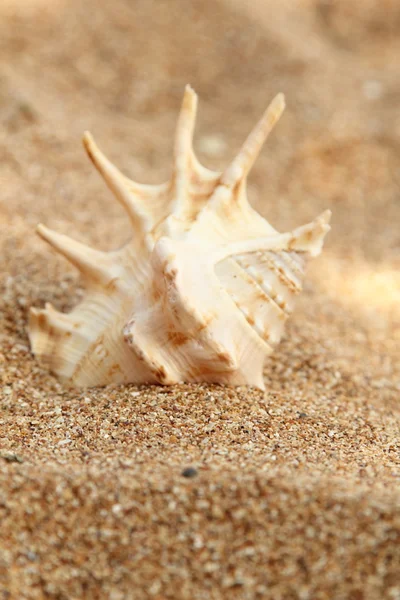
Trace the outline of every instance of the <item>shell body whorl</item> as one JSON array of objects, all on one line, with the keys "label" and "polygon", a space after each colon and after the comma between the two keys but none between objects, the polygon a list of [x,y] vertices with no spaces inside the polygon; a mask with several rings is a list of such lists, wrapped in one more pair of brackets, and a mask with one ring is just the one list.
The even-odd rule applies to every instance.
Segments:
[{"label": "shell body whorl", "polygon": [[215,382],[264,388],[262,373],[264,362],[282,336],[285,322],[292,310],[296,295],[300,292],[307,258],[319,254],[327,230],[330,214],[328,210],[314,221],[288,233],[280,234],[248,204],[246,193],[246,178],[265,140],[284,108],[283,95],[277,96],[247,139],[238,155],[223,173],[212,172],[199,164],[192,149],[197,97],[188,85],[185,92],[176,132],[173,174],[169,182],[154,187],[135,183],[120,173],[99,150],[89,134],[85,134],[84,145],[92,161],[128,214],[133,228],[133,239],[121,249],[109,253],[99,252],[39,224],[37,233],[80,270],[87,291],[84,300],[69,314],[60,313],[49,304],[43,309],[30,309],[29,335],[33,352],[45,365],[62,379],[78,386],[92,386],[126,382],[171,384],[179,382]]}]

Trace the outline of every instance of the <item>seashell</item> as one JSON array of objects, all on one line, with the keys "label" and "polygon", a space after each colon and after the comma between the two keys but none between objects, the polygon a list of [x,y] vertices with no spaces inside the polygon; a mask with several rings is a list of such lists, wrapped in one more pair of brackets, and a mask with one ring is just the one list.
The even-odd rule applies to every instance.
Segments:
[{"label": "seashell", "polygon": [[197,101],[196,93],[187,85],[176,131],[173,174],[169,182],[159,185],[142,185],[129,180],[101,153],[90,134],[86,132],[83,140],[87,153],[111,190],[124,207],[131,222],[133,239],[121,249],[107,253],[96,250],[39,224],[37,233],[80,270],[87,292],[83,300],[70,314],[60,313],[49,304],[43,309],[31,308],[29,334],[32,350],[38,359],[60,378],[77,386],[95,386],[122,382],[173,384],[179,382],[218,382],[231,385],[249,385],[264,389],[263,368],[265,360],[281,338],[286,320],[292,311],[295,298],[301,290],[304,271],[308,257],[318,255],[329,227],[330,212],[326,211],[312,222],[287,233],[279,233],[249,205],[246,195],[247,176],[265,140],[284,110],[284,98],[281,93],[274,99],[232,162],[223,173],[208,170],[198,162],[192,147]]}]

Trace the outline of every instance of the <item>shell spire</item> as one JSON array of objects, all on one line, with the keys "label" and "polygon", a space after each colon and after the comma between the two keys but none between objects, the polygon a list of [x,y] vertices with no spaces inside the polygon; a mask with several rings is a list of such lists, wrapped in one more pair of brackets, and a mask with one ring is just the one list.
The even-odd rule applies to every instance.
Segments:
[{"label": "shell spire", "polygon": [[246,196],[246,179],[264,143],[285,108],[283,94],[276,96],[231,163],[222,173],[211,171],[200,165],[193,152],[193,139],[198,99],[191,87],[186,86],[176,129],[171,179],[164,184],[148,186],[136,183],[127,178],[104,156],[88,132],[84,137],[84,145],[93,163],[128,214],[133,228],[133,239],[121,249],[107,253],[100,252],[42,225],[37,226],[39,235],[80,270],[88,290],[82,302],[66,316],[48,305],[43,309],[31,309],[29,335],[33,352],[47,367],[62,379],[78,386],[102,385],[123,382],[172,384],[179,382],[217,382],[233,385],[251,385],[264,389],[263,364],[281,338],[286,320],[293,310],[295,297],[300,293],[307,259],[319,254],[329,227],[330,211],[326,211],[312,222],[285,233],[279,233],[249,205]]}]

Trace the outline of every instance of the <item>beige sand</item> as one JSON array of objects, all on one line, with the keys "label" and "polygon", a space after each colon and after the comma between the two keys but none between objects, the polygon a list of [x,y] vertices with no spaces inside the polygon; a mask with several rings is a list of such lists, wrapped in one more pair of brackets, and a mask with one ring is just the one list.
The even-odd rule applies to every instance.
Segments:
[{"label": "beige sand", "polygon": [[[0,360],[2,387],[0,403],[0,599],[254,599],[400,599],[400,253],[400,4],[387,0],[287,1],[147,0],[2,0],[0,7],[0,166],[2,310]],[[83,130],[90,129],[106,153],[130,176],[144,182],[159,182],[168,174],[173,131],[183,88],[189,81],[201,96],[196,148],[205,165],[217,168],[226,164],[276,91],[286,92],[288,109],[259,159],[249,182],[251,202],[282,230],[305,222],[326,207],[333,209],[333,227],[323,256],[312,264],[306,288],[282,344],[265,367],[268,393],[204,386],[93,389],[85,391],[66,390],[30,356],[26,333],[27,308],[50,300],[58,308],[68,310],[83,294],[74,271],[33,234],[37,221],[105,249],[115,248],[130,236],[125,215],[90,166],[79,143]]]}]

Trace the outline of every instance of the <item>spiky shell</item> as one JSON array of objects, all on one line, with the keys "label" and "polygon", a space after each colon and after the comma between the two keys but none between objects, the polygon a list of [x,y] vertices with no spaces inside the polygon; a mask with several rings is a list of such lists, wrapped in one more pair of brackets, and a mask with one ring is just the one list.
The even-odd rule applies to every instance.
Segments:
[{"label": "spiky shell", "polygon": [[292,309],[295,296],[300,292],[306,258],[320,253],[331,213],[327,211],[314,221],[291,232],[280,234],[249,205],[246,195],[246,178],[266,138],[283,111],[285,102],[281,94],[275,98],[229,167],[222,173],[213,172],[200,165],[193,152],[192,141],[196,112],[197,96],[187,85],[177,126],[172,177],[167,183],[156,186],[139,185],[122,175],[97,148],[89,133],[84,135],[84,145],[92,161],[127,212],[133,228],[133,239],[121,249],[107,253],[100,252],[39,225],[38,234],[80,270],[87,292],[83,301],[69,314],[60,313],[47,303],[45,309],[30,309],[29,335],[33,352],[48,368],[63,380],[78,386],[93,386],[119,382],[174,384],[178,382],[217,382],[234,385],[251,385],[264,389],[263,364],[281,338],[285,322]]}]

